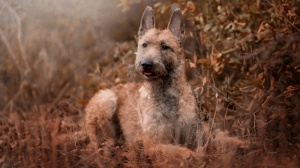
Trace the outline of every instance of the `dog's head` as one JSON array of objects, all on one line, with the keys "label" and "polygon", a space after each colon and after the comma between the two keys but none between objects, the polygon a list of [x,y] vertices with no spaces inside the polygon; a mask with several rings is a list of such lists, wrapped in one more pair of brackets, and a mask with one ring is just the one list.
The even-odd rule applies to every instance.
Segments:
[{"label": "dog's head", "polygon": [[144,12],[141,20],[138,35],[138,45],[136,55],[136,70],[145,76],[146,79],[151,80],[161,79],[166,77],[171,76],[177,75],[178,68],[182,69],[181,65],[184,64],[183,51],[181,43],[184,33],[184,25],[181,12],[178,8],[175,10],[169,22],[168,28],[164,30],[160,30],[155,28],[155,21],[153,11],[151,7],[147,7]]}]

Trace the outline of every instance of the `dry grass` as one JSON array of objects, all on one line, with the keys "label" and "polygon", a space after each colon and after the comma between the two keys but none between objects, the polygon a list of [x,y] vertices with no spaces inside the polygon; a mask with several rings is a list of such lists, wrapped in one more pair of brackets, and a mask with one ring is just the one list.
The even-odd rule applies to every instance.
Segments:
[{"label": "dry grass", "polygon": [[[135,12],[142,12],[147,2],[137,3],[133,1],[120,1],[127,13],[109,13],[119,2],[110,4],[103,1],[75,2],[59,1],[10,1],[0,0],[0,6],[0,140],[0,167],[7,167],[179,167],[272,167],[299,167],[300,161],[300,123],[300,17],[299,1],[290,1],[268,0],[249,2],[245,0],[237,1],[215,1],[187,2],[179,0],[177,4],[183,11],[187,25],[187,31],[185,44],[188,66],[188,78],[198,96],[202,111],[201,116],[205,124],[207,144],[200,148],[202,159],[187,161],[176,158],[162,158],[158,156],[151,159],[143,154],[143,148],[139,146],[132,148],[125,146],[122,138],[109,146],[111,140],[107,140],[96,152],[87,148],[89,142],[83,121],[85,105],[95,91],[121,83],[138,80],[133,65],[136,45],[134,37],[137,31],[140,16]],[[169,16],[168,12],[174,1],[168,0],[154,4],[158,25],[162,27],[167,24],[165,18]],[[73,10],[65,10],[66,5]]]}]

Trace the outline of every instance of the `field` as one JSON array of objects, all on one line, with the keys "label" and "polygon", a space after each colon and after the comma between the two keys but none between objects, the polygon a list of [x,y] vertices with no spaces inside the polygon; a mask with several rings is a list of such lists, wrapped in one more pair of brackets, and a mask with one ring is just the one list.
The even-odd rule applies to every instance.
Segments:
[{"label": "field", "polygon": [[[6,168],[17,167],[292,167],[300,167],[300,0],[228,0],[224,1],[216,0],[191,1],[177,0],[154,1],[134,0],[115,0],[111,1],[99,0],[82,1],[78,0],[20,0],[14,1],[0,0],[0,167]],[[139,81],[140,77],[134,72],[134,64],[137,33],[141,14],[147,5],[153,5],[158,28],[166,27],[172,9],[178,6],[182,10],[186,25],[186,32],[184,45],[186,57],[187,77],[201,104],[201,117],[207,128],[207,143],[202,147],[201,158],[186,161],[175,158],[163,158],[149,159],[143,152],[142,146],[135,149],[128,148],[120,138],[111,146],[103,144],[96,152],[88,148],[89,140],[86,134],[84,119],[84,107],[97,90],[110,87],[120,83]]]}]

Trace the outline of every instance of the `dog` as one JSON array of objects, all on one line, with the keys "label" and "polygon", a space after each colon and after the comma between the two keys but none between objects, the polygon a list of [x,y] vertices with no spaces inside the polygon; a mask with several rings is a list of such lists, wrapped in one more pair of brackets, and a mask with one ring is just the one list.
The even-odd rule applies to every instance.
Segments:
[{"label": "dog", "polygon": [[138,73],[143,77],[143,81],[138,83],[133,83],[121,84],[108,89],[98,91],[91,99],[86,107],[86,116],[85,120],[88,134],[91,141],[95,144],[99,144],[105,137],[115,137],[121,132],[125,139],[126,143],[132,145],[142,143],[147,154],[152,155],[158,153],[167,156],[178,154],[184,158],[188,158],[195,153],[193,150],[202,145],[203,130],[196,99],[185,75],[185,61],[184,50],[182,46],[182,42],[184,35],[184,24],[182,15],[180,9],[176,9],[172,15],[167,28],[163,30],[156,29],[154,16],[152,8],[148,6],[145,10],[142,16],[138,33],[138,45],[136,53],[135,68]]}]

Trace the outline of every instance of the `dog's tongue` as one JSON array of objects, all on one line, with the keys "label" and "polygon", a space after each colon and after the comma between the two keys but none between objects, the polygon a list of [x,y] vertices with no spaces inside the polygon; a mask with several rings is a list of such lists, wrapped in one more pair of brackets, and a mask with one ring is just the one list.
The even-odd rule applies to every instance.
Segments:
[{"label": "dog's tongue", "polygon": [[148,76],[152,75],[152,72],[144,72],[144,74]]}]

